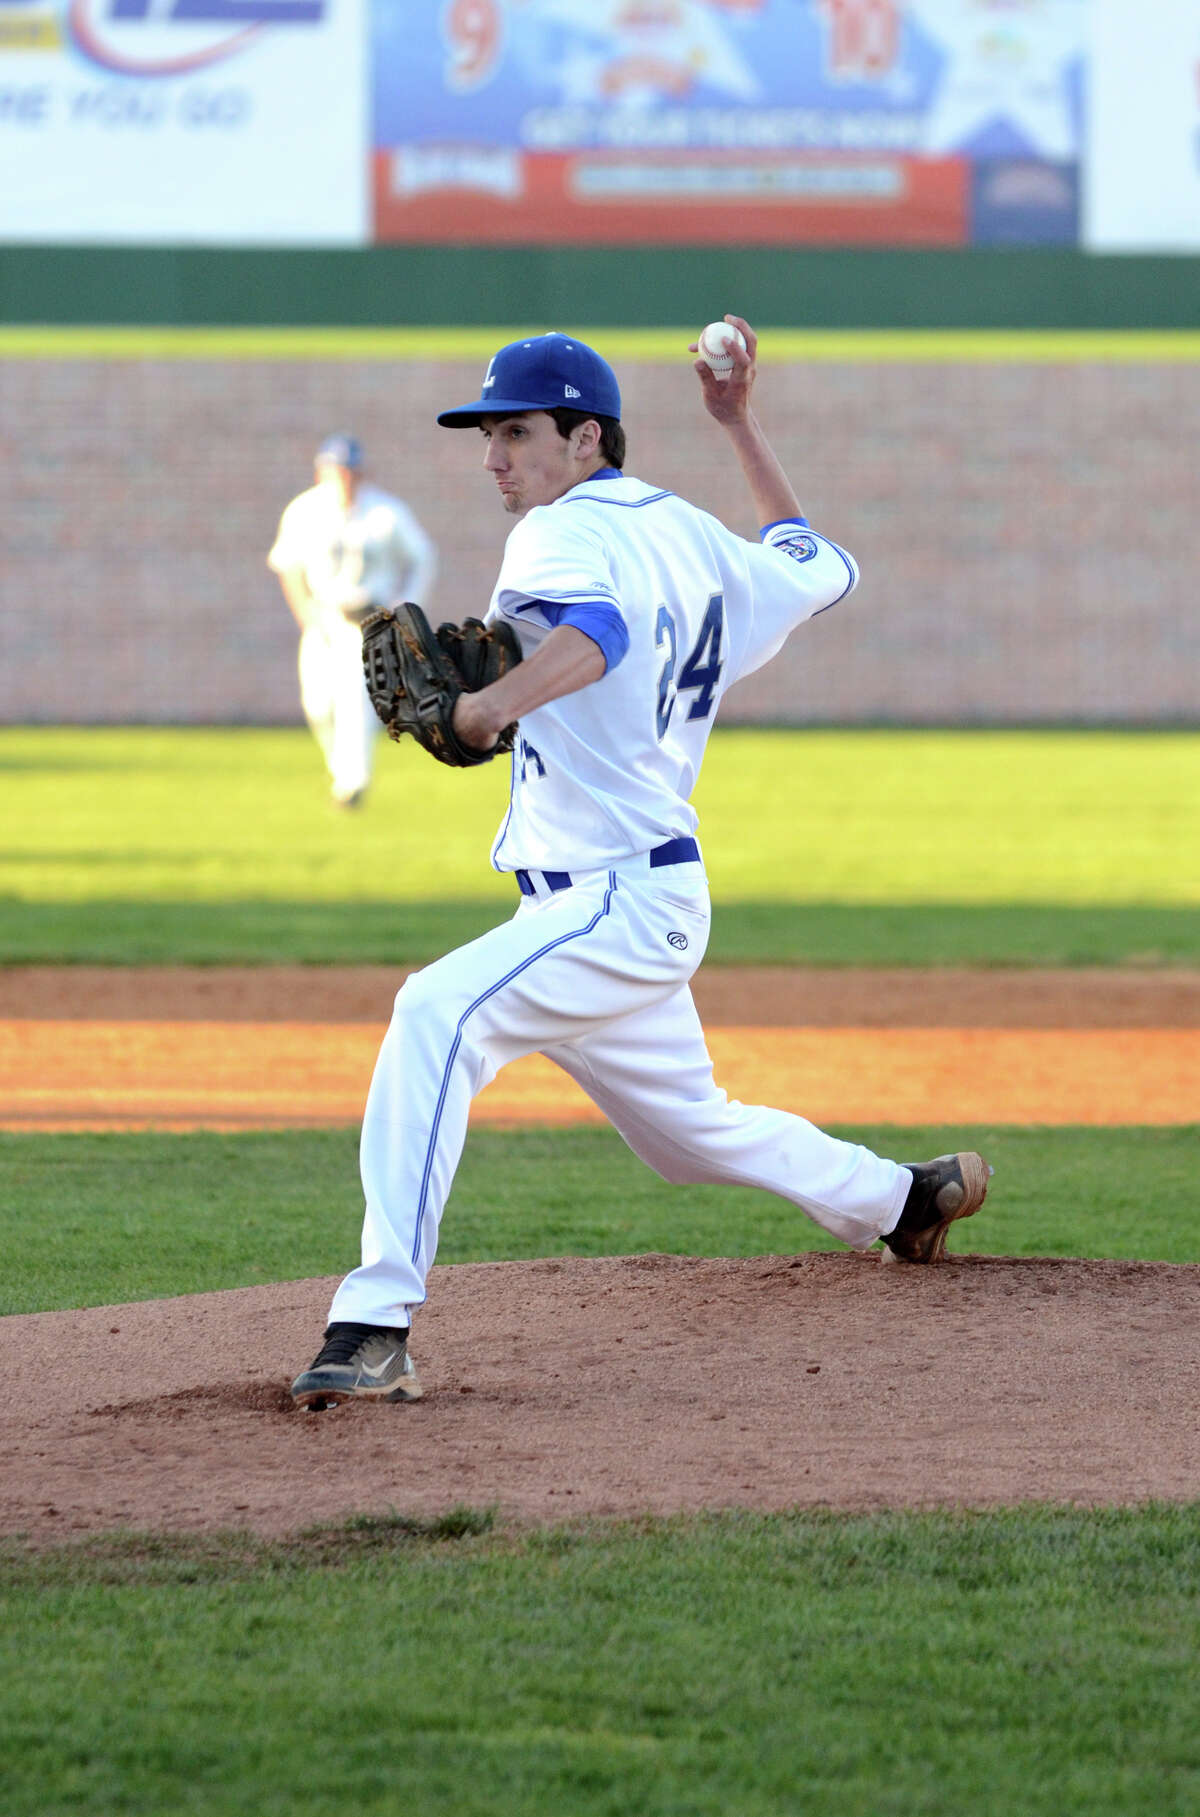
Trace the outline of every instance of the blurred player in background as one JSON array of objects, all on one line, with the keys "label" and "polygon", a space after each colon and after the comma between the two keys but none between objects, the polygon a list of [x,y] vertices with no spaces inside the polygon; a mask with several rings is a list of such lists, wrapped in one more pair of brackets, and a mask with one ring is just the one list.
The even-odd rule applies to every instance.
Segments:
[{"label": "blurred player in background", "polygon": [[322,442],[315,457],[314,484],[286,506],[268,560],[300,629],[299,672],[302,709],[330,770],[333,803],[348,810],[361,804],[370,780],[373,746],[381,725],[367,696],[362,669],[360,624],[369,613],[403,597],[427,607],[436,567],[435,547],[407,504],[364,481],[362,445],[350,435],[335,433]]}]

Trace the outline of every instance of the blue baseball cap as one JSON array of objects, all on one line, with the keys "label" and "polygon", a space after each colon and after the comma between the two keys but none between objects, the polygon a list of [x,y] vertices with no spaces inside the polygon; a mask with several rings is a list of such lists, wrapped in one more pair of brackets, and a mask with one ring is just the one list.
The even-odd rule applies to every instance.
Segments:
[{"label": "blue baseball cap", "polygon": [[472,403],[438,414],[437,423],[447,427],[476,427],[485,415],[567,408],[620,420],[620,391],[613,370],[601,356],[579,340],[557,331],[507,344],[492,357],[482,384],[480,397]]},{"label": "blue baseball cap", "polygon": [[327,436],[318,449],[315,458],[315,465],[334,465],[354,471],[361,469],[363,462],[362,447],[358,440],[346,433]]}]

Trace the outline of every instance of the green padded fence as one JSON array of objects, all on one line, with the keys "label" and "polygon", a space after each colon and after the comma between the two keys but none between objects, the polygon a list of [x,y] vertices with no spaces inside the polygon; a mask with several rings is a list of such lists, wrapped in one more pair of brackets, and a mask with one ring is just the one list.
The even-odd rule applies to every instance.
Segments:
[{"label": "green padded fence", "polygon": [[436,322],[467,327],[505,322],[585,322],[599,327],[703,322],[733,306],[764,328],[1194,329],[1200,327],[1200,258],[1090,256],[1074,250],[837,250],[737,248],[570,248],[376,247],[359,250],[290,250],[9,246],[0,248],[0,323],[379,326]]}]

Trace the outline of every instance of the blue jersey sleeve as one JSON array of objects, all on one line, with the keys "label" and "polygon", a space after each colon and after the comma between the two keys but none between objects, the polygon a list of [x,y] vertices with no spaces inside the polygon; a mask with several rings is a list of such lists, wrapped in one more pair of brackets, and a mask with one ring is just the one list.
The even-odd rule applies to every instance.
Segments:
[{"label": "blue jersey sleeve", "polygon": [[605,658],[606,672],[615,669],[629,650],[629,632],[623,617],[615,605],[608,600],[589,600],[564,603],[536,599],[521,607],[520,611],[536,609],[551,627],[566,623],[581,631],[597,644]]}]

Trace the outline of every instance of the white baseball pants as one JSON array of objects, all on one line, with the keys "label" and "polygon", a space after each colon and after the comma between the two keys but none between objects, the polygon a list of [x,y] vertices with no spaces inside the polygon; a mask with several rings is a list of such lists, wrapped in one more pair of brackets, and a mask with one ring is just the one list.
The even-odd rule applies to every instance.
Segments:
[{"label": "white baseball pants", "polygon": [[298,662],[302,711],[322,750],[335,796],[344,800],[365,790],[370,779],[373,747],[381,726],[366,689],[362,663],[362,639],[359,627],[338,614],[325,616],[305,628],[300,641]]},{"label": "white baseball pants", "polygon": [[644,856],[577,877],[572,887],[552,894],[532,872],[539,893],[524,898],[513,919],[411,976],[399,993],[372,1079],[362,1127],[360,1158],[366,1204],[360,1266],[347,1276],[333,1298],[329,1319],[401,1327],[424,1300],[443,1209],[465,1141],[471,1100],[507,1062],[540,1050],[575,1078],[638,1155],[665,1179],[679,1184],[721,1182],[763,1187],[796,1203],[817,1225],[859,1250],[893,1227],[912,1182],[907,1170],[785,1111],[732,1102],[714,1083],[706,1042],[687,984],[707,944],[710,912],[706,882],[699,862],[652,869]]}]

